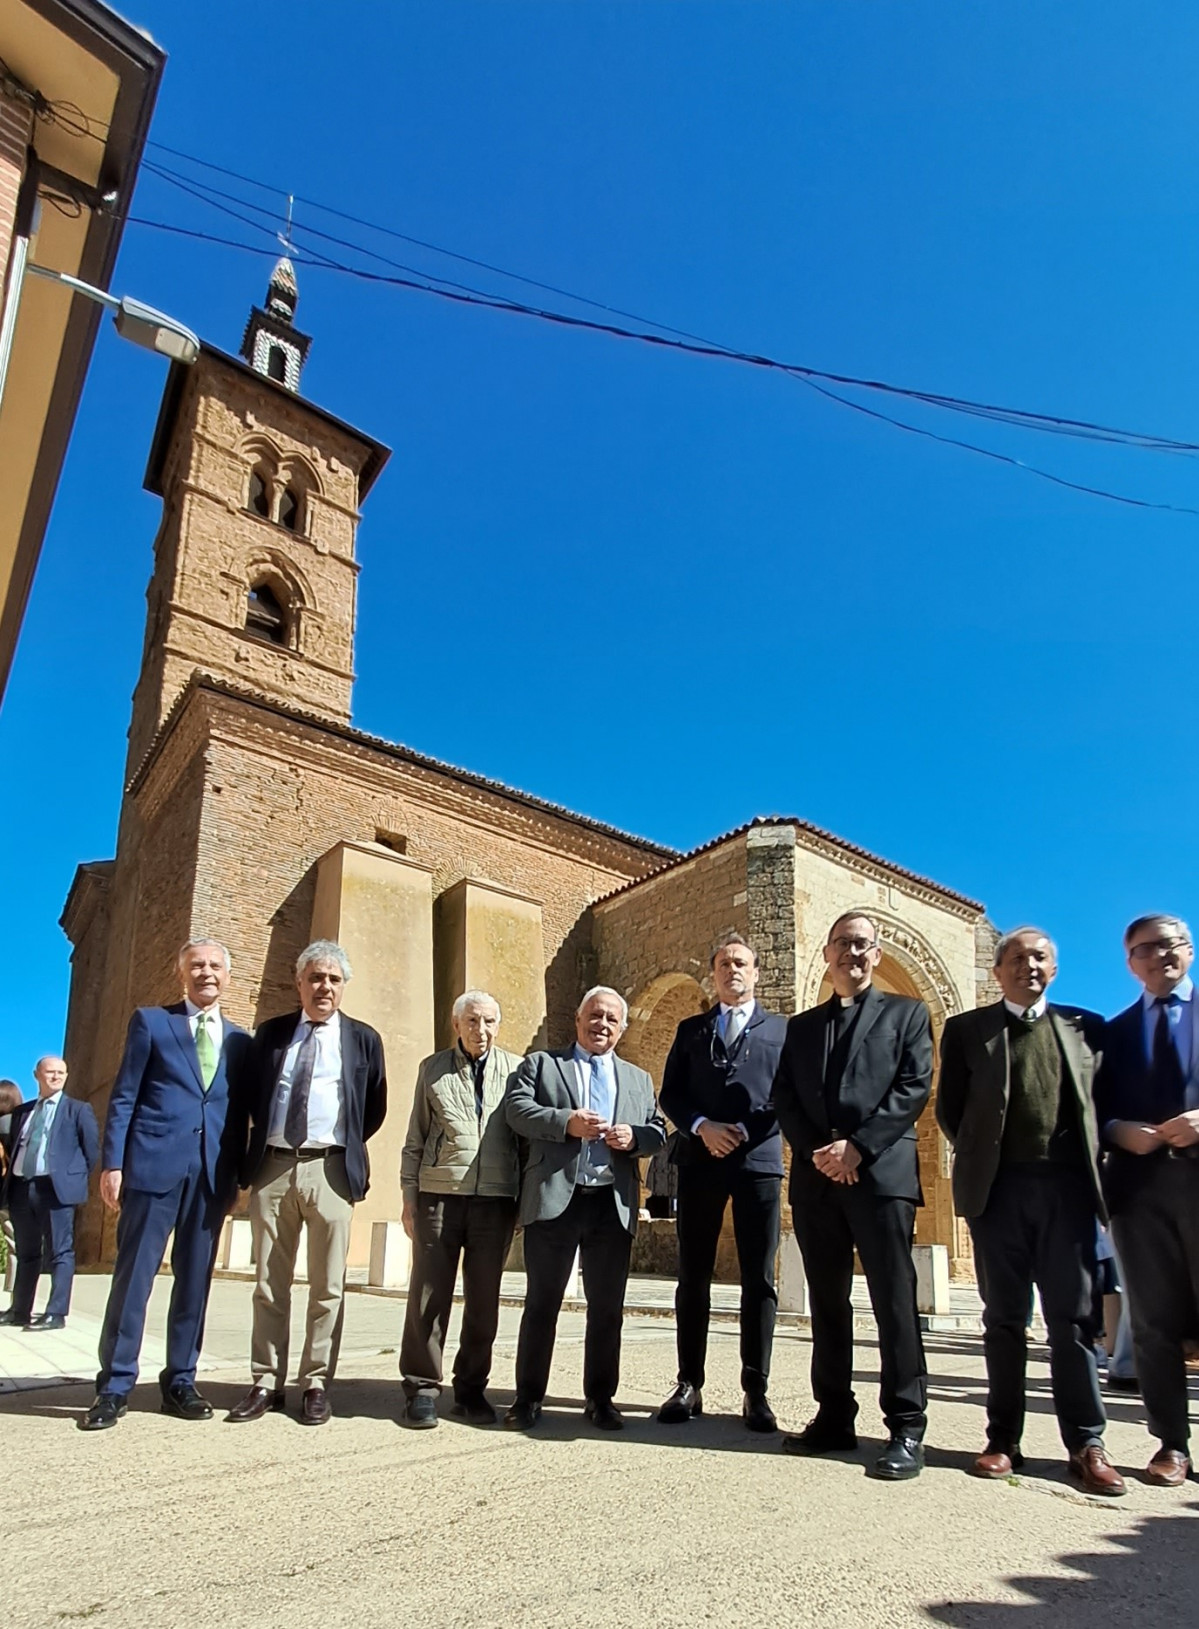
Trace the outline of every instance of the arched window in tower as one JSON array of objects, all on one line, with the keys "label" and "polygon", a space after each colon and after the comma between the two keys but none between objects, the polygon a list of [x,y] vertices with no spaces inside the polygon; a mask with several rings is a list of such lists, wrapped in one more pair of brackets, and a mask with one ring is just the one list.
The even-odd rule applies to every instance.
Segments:
[{"label": "arched window in tower", "polygon": [[288,641],[288,618],[287,613],[277,594],[269,583],[262,582],[251,586],[248,594],[245,625],[247,631],[274,644],[286,645]]},{"label": "arched window in tower", "polygon": [[287,360],[285,351],[279,345],[272,345],[269,350],[267,361],[267,376],[279,382],[286,382],[286,370]]},{"label": "arched window in tower", "polygon": [[256,469],[250,473],[246,508],[263,518],[270,518],[270,493],[266,477],[260,470]]},{"label": "arched window in tower", "polygon": [[301,531],[301,516],[302,508],[300,494],[293,486],[285,488],[280,498],[278,518],[280,524],[291,532]]}]

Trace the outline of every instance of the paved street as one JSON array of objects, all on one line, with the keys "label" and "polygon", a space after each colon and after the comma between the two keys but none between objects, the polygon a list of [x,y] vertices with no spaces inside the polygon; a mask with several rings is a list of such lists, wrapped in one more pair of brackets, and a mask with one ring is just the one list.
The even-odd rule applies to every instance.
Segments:
[{"label": "paved street", "polygon": [[[1080,1497],[1063,1480],[1041,1346],[1033,1347],[1029,1469],[1010,1483],[982,1484],[965,1473],[981,1439],[981,1355],[977,1335],[964,1331],[928,1335],[932,1388],[929,1470],[917,1483],[891,1486],[864,1478],[869,1440],[858,1455],[831,1462],[795,1462],[739,1426],[736,1331],[722,1323],[713,1334],[706,1418],[669,1432],[649,1419],[673,1377],[673,1328],[667,1317],[634,1315],[627,1324],[622,1400],[631,1424],[622,1437],[597,1434],[579,1417],[580,1315],[563,1315],[549,1414],[531,1438],[444,1421],[434,1433],[399,1430],[395,1360],[401,1302],[358,1292],[349,1298],[335,1421],[314,1432],[281,1415],[238,1429],[217,1421],[191,1426],[159,1415],[153,1375],[170,1281],[160,1278],[151,1309],[146,1380],[128,1417],[111,1433],[81,1435],[73,1420],[91,1396],[89,1384],[38,1385],[0,1398],[10,1466],[28,1467],[8,1499],[10,1566],[5,1592],[5,1629],[46,1629],[83,1621],[126,1629],[224,1629],[385,1624],[444,1626],[803,1624],[838,1626],[931,1624],[1047,1629],[1178,1620],[1199,1591],[1199,1486],[1162,1494],[1134,1482],[1126,1500],[1105,1504]],[[244,1386],[250,1285],[223,1279],[214,1288],[202,1388],[221,1410]],[[810,1415],[807,1334],[785,1327],[778,1337],[772,1395],[786,1427]],[[1114,1400],[1110,1445],[1122,1466],[1139,1467],[1149,1456],[1137,1399]],[[71,1337],[94,1343],[108,1279],[78,1279]],[[878,1440],[877,1351],[866,1336],[859,1345],[863,1438]],[[518,1308],[503,1309],[495,1398],[510,1398]],[[13,1369],[13,1344],[39,1338],[4,1332],[5,1362]]]}]

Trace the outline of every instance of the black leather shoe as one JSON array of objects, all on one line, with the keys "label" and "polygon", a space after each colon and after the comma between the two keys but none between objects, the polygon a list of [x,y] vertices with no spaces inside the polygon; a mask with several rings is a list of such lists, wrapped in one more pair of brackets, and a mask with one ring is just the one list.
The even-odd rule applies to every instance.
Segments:
[{"label": "black leather shoe", "polygon": [[514,1430],[527,1431],[536,1425],[541,1415],[542,1409],[541,1403],[524,1400],[516,1400],[503,1416],[503,1423],[506,1428]]},{"label": "black leather shoe", "polygon": [[67,1321],[63,1315],[40,1314],[31,1318],[25,1326],[26,1330],[32,1332],[51,1331],[64,1329]]},{"label": "black leather shoe", "polygon": [[609,1400],[598,1399],[586,1401],[584,1414],[599,1430],[616,1431],[625,1429],[625,1420],[620,1412]]},{"label": "black leather shoe", "polygon": [[768,1402],[765,1393],[755,1394],[745,1393],[743,1403],[743,1420],[748,1430],[763,1434],[774,1433],[778,1429],[775,1415]]},{"label": "black leather shoe", "polygon": [[283,1410],[286,1402],[285,1393],[281,1391],[271,1391],[258,1384],[254,1384],[238,1403],[229,1412],[226,1418],[228,1423],[243,1423],[259,1419],[268,1412]]},{"label": "black leather shoe", "polygon": [[77,1420],[78,1429],[89,1431],[96,1431],[112,1428],[127,1411],[127,1403],[125,1398],[108,1392],[101,1392],[96,1398],[86,1413]]},{"label": "black leather shoe", "polygon": [[202,1421],[210,1419],[213,1414],[212,1407],[190,1382],[182,1382],[173,1386],[164,1394],[161,1406],[161,1412],[189,1421]]},{"label": "black leather shoe", "polygon": [[497,1420],[497,1412],[482,1392],[455,1398],[450,1410],[451,1416],[475,1425],[495,1424]]},{"label": "black leather shoe", "polygon": [[858,1439],[852,1426],[837,1426],[821,1420],[818,1415],[802,1432],[782,1436],[781,1448],[785,1453],[803,1457],[808,1457],[831,1453],[848,1452],[857,1449]]},{"label": "black leather shoe", "polygon": [[11,1306],[6,1310],[0,1313],[0,1326],[6,1326],[27,1327],[29,1320],[26,1316],[18,1315]]},{"label": "black leather shoe", "polygon": [[332,1417],[332,1410],[325,1387],[314,1386],[305,1390],[302,1396],[298,1418],[300,1423],[307,1426],[320,1426],[329,1422]]},{"label": "black leather shoe", "polygon": [[872,1467],[871,1475],[877,1479],[890,1480],[906,1480],[918,1476],[924,1468],[924,1453],[922,1444],[916,1440],[899,1435],[893,1435],[884,1450]]},{"label": "black leather shoe", "polygon": [[1125,1377],[1113,1376],[1109,1374],[1104,1381],[1104,1388],[1110,1393],[1140,1396],[1140,1387],[1139,1380],[1135,1377]]},{"label": "black leather shoe", "polygon": [[657,1414],[657,1422],[669,1425],[684,1423],[691,1419],[702,1415],[702,1392],[686,1382],[680,1382],[671,1395],[663,1404]]},{"label": "black leather shoe", "polygon": [[435,1399],[431,1396],[419,1393],[408,1399],[400,1419],[401,1425],[411,1429],[434,1429],[438,1423]]}]

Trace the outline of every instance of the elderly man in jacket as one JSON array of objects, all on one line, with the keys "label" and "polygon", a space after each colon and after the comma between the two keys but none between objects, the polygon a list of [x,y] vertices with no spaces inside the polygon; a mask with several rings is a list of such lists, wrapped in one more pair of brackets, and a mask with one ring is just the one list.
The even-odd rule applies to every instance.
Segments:
[{"label": "elderly man in jacket", "polygon": [[514,1232],[519,1176],[517,1141],[505,1118],[504,1102],[508,1079],[522,1060],[494,1045],[502,1018],[498,1002],[484,990],[468,990],[455,1001],[451,1014],[456,1044],[427,1058],[420,1064],[411,1116],[401,1158],[402,1222],[413,1245],[413,1261],[400,1359],[406,1403],[400,1423],[417,1430],[437,1425],[436,1400],[442,1386],[443,1354],[460,1257],[463,1265],[464,1309],[458,1351],[454,1362],[452,1415],[475,1424],[495,1423],[496,1413],[485,1395],[497,1326],[501,1277]]}]

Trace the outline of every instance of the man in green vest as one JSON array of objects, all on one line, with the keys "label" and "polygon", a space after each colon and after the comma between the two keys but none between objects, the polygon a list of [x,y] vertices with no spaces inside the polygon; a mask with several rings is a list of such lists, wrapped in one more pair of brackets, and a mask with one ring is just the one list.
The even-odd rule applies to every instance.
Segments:
[{"label": "man in green vest", "polygon": [[1020,1445],[1025,1413],[1026,1326],[1034,1282],[1039,1290],[1048,1334],[1053,1395],[1071,1479],[1089,1494],[1119,1496],[1126,1488],[1104,1450],[1105,1415],[1093,1345],[1092,1313],[1097,1218],[1106,1220],[1099,1175],[1097,1126],[1091,1091],[1102,1045],[1103,1021],[1094,1013],[1047,1003],[1046,992],[1057,973],[1057,948],[1042,930],[1025,925],[1000,937],[995,952],[995,974],[1004,996],[999,1002],[948,1019],[943,1034],[936,1111],[939,1124],[955,1150],[953,1189],[956,1209],[970,1224],[983,1309],[984,1349],[988,1379],[988,1436],[973,1468],[979,1477],[1003,1479],[1023,1463]]}]

